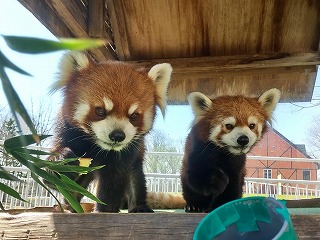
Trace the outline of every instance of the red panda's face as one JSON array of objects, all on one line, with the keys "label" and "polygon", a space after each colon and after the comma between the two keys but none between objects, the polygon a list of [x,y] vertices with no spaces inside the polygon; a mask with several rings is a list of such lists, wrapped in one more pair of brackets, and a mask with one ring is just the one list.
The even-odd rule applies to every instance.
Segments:
[{"label": "red panda's face", "polygon": [[223,148],[227,148],[230,153],[237,155],[249,152],[252,147],[262,136],[266,128],[267,121],[270,121],[271,114],[279,100],[280,92],[275,89],[271,89],[258,98],[252,98],[241,96],[223,96],[211,99],[200,93],[194,93],[190,94],[189,99],[191,105],[196,116],[195,121],[198,136],[204,141],[210,141],[219,147]]},{"label": "red panda's face", "polygon": [[76,127],[80,128],[91,136],[92,140],[102,149],[120,151],[146,134],[152,127],[155,115],[156,104],[164,111],[167,87],[170,80],[170,76],[172,69],[169,64],[159,64],[154,66],[148,73],[136,70],[130,65],[119,62],[109,62],[101,64],[94,63],[81,53],[73,53],[70,55],[66,55],[67,61],[65,68],[71,68],[67,64],[71,64],[72,70],[64,70],[62,65],[62,72],[60,82],[56,83],[57,88],[64,88],[64,100],[62,108],[63,117],[70,123]]}]

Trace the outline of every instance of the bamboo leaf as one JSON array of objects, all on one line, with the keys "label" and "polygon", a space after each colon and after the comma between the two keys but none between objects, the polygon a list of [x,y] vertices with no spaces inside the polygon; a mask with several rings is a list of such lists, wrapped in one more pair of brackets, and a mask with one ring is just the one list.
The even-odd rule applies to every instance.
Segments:
[{"label": "bamboo leaf", "polygon": [[17,66],[13,63],[0,51],[0,66],[6,67],[19,73],[24,75],[31,76],[31,75]]},{"label": "bamboo leaf", "polygon": [[19,152],[12,150],[11,155],[17,159],[20,162],[27,167],[33,172],[39,176],[45,179],[49,182],[57,186],[58,187],[63,188],[69,191],[74,191],[78,192],[91,199],[102,204],[105,204],[97,198],[92,194],[84,188],[69,178],[62,174],[60,174],[60,179],[54,174],[46,172],[31,162],[30,163],[27,159],[26,160],[24,155]]},{"label": "bamboo leaf", "polygon": [[65,39],[63,38],[58,41],[47,40],[38,38],[30,37],[10,36],[2,35],[8,46],[12,49],[19,52],[24,53],[29,53],[34,54],[50,52],[61,50],[83,50],[103,46],[105,43],[105,41],[100,39]]},{"label": "bamboo leaf", "polygon": [[0,169],[0,178],[3,179],[4,179],[12,181],[20,181],[20,179],[4,170],[1,166]]},{"label": "bamboo leaf", "polygon": [[0,201],[0,209],[5,212],[6,211],[2,203]]},{"label": "bamboo leaf", "polygon": [[85,167],[73,165],[52,165],[48,166],[48,169],[52,171],[61,172],[76,172],[82,174],[86,174],[95,170],[100,169],[105,166],[87,167]]},{"label": "bamboo leaf", "polygon": [[39,184],[45,189],[49,192],[49,193],[57,202],[60,208],[61,212],[64,212],[64,210],[59,200],[58,199],[46,185],[41,181],[40,180],[37,176],[37,175],[31,172],[31,177]]},{"label": "bamboo leaf", "polygon": [[[20,136],[13,137],[4,141],[4,146],[6,150],[6,151],[10,152],[10,150],[16,149],[28,146],[32,144],[36,143],[32,135],[22,135]],[[40,134],[39,139],[42,140],[52,135],[41,135]]]},{"label": "bamboo leaf", "polygon": [[27,112],[27,111],[24,106],[18,95],[12,85],[6,73],[5,72],[3,67],[0,67],[0,76],[4,92],[8,101],[10,108],[18,126],[20,131],[22,131],[21,130],[18,119],[16,115],[16,111],[18,113],[25,122],[33,135],[33,137],[37,142],[41,141],[38,138],[37,132],[32,122],[30,117]]},{"label": "bamboo leaf", "polygon": [[0,182],[0,190],[15,198],[25,202],[28,202],[22,198],[21,197],[19,193],[13,189],[4,184]]},{"label": "bamboo leaf", "polygon": [[76,199],[70,192],[65,189],[58,186],[57,187],[58,191],[63,194],[63,195],[72,207],[77,213],[82,213],[84,212],[83,209],[80,204]]},{"label": "bamboo leaf", "polygon": [[62,174],[60,176],[62,181],[72,188],[73,186],[73,191],[78,192],[99,203],[104,204],[106,204],[100,200],[96,197],[81,186],[70,179],[66,176]]}]

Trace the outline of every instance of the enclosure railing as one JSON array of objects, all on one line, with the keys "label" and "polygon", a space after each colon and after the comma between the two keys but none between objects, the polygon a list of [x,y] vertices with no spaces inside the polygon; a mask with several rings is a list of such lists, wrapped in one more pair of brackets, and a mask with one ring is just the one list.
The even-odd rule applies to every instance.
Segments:
[{"label": "enclosure railing", "polygon": [[[261,195],[274,197],[278,199],[302,199],[318,197],[320,196],[320,181],[280,179],[252,178],[248,177],[245,180],[243,191],[243,196]],[[56,204],[55,199],[49,194],[47,190],[33,180],[30,175],[31,175],[30,170],[25,167],[19,167],[3,166],[3,168],[21,179],[21,181],[11,181],[3,179],[0,179],[1,182],[11,187],[20,193],[22,198],[28,201],[24,202],[14,198],[0,191],[0,200],[6,209],[23,208],[29,208],[39,206],[52,206]],[[180,174],[145,173],[148,191],[178,193],[182,192],[180,177]],[[256,156],[248,156],[248,160],[262,160],[285,161],[304,161],[320,162],[320,159],[289,158]],[[152,152],[148,152],[147,156],[157,155],[160,156],[182,156],[182,153]],[[53,191],[57,197],[61,200],[60,194],[54,191]],[[84,198],[84,201],[89,201],[88,199]]]}]

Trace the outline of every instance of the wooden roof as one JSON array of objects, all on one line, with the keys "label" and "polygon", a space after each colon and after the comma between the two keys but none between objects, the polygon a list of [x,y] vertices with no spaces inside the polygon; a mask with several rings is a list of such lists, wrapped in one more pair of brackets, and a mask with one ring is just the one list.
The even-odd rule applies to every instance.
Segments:
[{"label": "wooden roof", "polygon": [[282,102],[295,101],[311,101],[316,75],[316,65],[320,64],[319,46],[320,24],[320,0],[293,0],[289,1],[267,0],[205,0],[201,1],[177,0],[75,0],[71,1],[57,0],[18,0],[29,10],[57,37],[90,37],[107,39],[109,43],[104,47],[91,52],[98,61],[109,59],[134,62],[135,64],[149,67],[155,63],[168,62],[172,64],[174,71],[168,95],[171,103],[184,103],[187,95],[193,91],[199,91],[209,95],[219,92],[224,92],[231,88],[250,94],[259,94],[270,88],[277,87],[282,91]]}]

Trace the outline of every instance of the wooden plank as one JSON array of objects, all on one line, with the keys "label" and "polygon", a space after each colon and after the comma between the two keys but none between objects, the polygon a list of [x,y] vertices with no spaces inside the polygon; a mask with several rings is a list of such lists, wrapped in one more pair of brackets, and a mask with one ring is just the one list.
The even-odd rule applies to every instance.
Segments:
[{"label": "wooden plank", "polygon": [[[93,37],[100,37],[106,34],[105,30],[104,17],[104,13],[105,7],[104,5],[105,1],[103,0],[98,0],[94,1],[89,1],[88,4],[88,16],[89,14],[88,21],[88,31],[90,36]],[[110,40],[108,41],[111,41],[111,37]]]},{"label": "wooden plank", "polygon": [[208,95],[234,94],[259,95],[263,92],[271,88],[277,88],[282,92],[280,102],[295,102],[310,101],[311,99],[317,70],[315,66],[299,67],[285,67],[277,68],[253,69],[244,71],[240,70],[226,71],[218,71],[206,72],[195,74],[188,74],[188,72],[177,74],[174,73],[168,90],[168,95],[169,103],[174,104],[182,104],[186,103],[186,97],[191,92],[198,91]]},{"label": "wooden plank", "polygon": [[[168,213],[142,214],[111,214],[103,213],[81,214],[43,213],[28,213],[16,215],[12,215],[0,213],[0,233],[1,239],[63,239],[67,240],[71,239],[92,239],[94,240],[103,239],[168,239],[172,240],[179,239],[192,239],[195,230],[198,224],[206,214]],[[320,215],[292,215],[291,218],[295,229],[300,239],[319,239],[320,235]]]},{"label": "wooden plank", "polygon": [[78,37],[87,38],[89,37],[88,32],[88,28],[86,22],[86,20],[87,12],[81,12],[77,5],[72,2],[74,1],[49,0],[51,1],[47,1],[47,3],[53,10],[58,16],[61,19],[65,22],[67,26],[74,35]]},{"label": "wooden plank", "polygon": [[55,12],[51,9],[45,1],[31,0],[19,0],[19,2],[35,16],[51,33],[57,37],[75,37],[75,36],[67,27],[64,21],[57,16]]},{"label": "wooden plank", "polygon": [[[85,32],[87,27],[84,26],[85,22],[84,13],[79,10],[80,8],[74,7],[78,5],[72,5],[70,1],[64,1],[58,0],[48,1],[26,0],[19,0],[20,3],[25,7],[45,26],[57,37],[69,38],[76,37],[89,37],[89,35]],[[118,59],[114,52],[109,46],[109,44],[105,44],[107,46],[96,49],[91,50],[92,55],[94,56],[97,61],[104,61],[110,59]],[[77,14],[81,15],[74,19],[74,15],[79,15]],[[111,39],[109,39],[103,38],[107,41]],[[67,21],[62,17],[66,17]],[[69,25],[72,23],[72,26]]]},{"label": "wooden plank", "polygon": [[111,22],[119,55],[121,60],[155,59],[160,58],[174,58],[208,56],[238,55],[273,52],[318,51],[320,31],[320,1],[316,0],[284,1],[271,0],[265,1],[228,0],[220,1],[169,1],[162,0],[154,1],[142,0],[120,1],[108,0],[107,3],[110,8]]},{"label": "wooden plank", "polygon": [[222,71],[242,70],[259,69],[282,67],[307,66],[314,66],[320,64],[320,53],[316,50],[311,52],[300,52],[290,53],[286,52],[282,53],[268,53],[249,55],[218,56],[212,57],[177,58],[171,58],[149,60],[127,61],[128,62],[140,66],[150,67],[158,63],[169,63],[172,65],[175,74],[183,73],[190,74],[196,74],[205,72]]},{"label": "wooden plank", "polygon": [[127,61],[140,67],[144,66],[148,68],[158,63],[167,62],[171,64],[173,68],[173,74],[168,93],[169,103],[174,104],[185,103],[187,95],[191,92],[195,91],[199,91],[209,95],[215,95],[224,93],[253,94],[258,95],[269,88],[276,87],[282,91],[281,102],[302,101],[310,101],[312,96],[316,73],[316,65],[320,64],[320,56],[319,52],[302,52],[300,53],[276,53],[235,56],[206,57],[190,58],[160,59],[145,61]]}]

